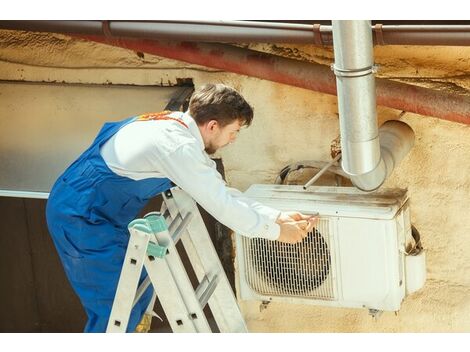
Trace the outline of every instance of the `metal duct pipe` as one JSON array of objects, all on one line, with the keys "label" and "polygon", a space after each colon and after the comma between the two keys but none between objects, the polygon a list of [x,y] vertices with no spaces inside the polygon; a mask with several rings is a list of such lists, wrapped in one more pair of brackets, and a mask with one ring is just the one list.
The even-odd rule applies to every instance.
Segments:
[{"label": "metal duct pipe", "polygon": [[349,174],[354,185],[364,191],[372,191],[380,187],[395,166],[410,149],[414,141],[414,134],[410,128],[406,128],[404,123],[395,124],[391,123],[385,125],[383,131],[385,137],[386,162],[381,153],[381,145],[379,137],[376,114],[376,94],[374,74],[372,35],[370,30],[370,21],[333,21],[334,52],[335,60],[333,67],[336,76],[342,152],[342,166],[344,171]]},{"label": "metal duct pipe", "polygon": [[[0,21],[0,29],[10,29],[99,35],[103,34],[131,38],[143,38],[163,40],[244,43],[292,43],[303,44],[332,45],[332,26],[316,24],[303,24],[251,21]],[[373,31],[373,42],[378,45],[442,45],[465,46],[470,45],[470,25],[385,25],[377,24],[369,28]]]},{"label": "metal duct pipe", "polygon": [[342,152],[342,166],[344,171],[351,176],[357,176],[368,173],[377,168],[385,175],[385,165],[380,166],[381,161],[376,112],[375,83],[373,73],[373,56],[372,35],[369,29],[370,21],[333,21],[334,52],[335,62],[333,67],[336,77]]}]

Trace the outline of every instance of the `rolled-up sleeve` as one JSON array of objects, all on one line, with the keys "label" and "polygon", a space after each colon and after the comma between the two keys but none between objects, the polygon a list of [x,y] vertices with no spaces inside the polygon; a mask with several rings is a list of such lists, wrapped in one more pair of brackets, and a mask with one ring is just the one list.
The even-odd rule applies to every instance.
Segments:
[{"label": "rolled-up sleeve", "polygon": [[198,203],[216,219],[234,231],[248,237],[258,237],[275,240],[280,236],[280,226],[275,222],[280,213],[278,210],[265,206],[246,197],[240,192],[232,188],[227,187],[219,172],[215,168],[215,163],[208,158],[196,143],[188,143],[180,146],[169,154],[158,153],[154,156],[158,159],[159,171],[166,175],[169,179],[185,191]]}]

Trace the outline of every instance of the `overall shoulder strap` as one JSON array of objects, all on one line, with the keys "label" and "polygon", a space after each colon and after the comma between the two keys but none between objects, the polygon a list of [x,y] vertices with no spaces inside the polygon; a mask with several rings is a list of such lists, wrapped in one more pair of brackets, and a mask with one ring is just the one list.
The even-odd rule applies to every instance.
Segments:
[{"label": "overall shoulder strap", "polygon": [[181,119],[175,118],[168,116],[173,112],[171,111],[162,111],[164,112],[154,113],[149,113],[140,115],[134,120],[137,121],[142,121],[163,120],[173,120],[179,123],[185,127],[188,128],[187,124],[182,121]]}]

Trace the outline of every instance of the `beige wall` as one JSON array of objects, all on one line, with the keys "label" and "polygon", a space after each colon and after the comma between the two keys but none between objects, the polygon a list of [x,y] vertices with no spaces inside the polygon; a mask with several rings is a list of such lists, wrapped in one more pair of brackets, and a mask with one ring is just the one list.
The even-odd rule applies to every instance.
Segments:
[{"label": "beige wall", "polygon": [[[398,315],[386,312],[376,322],[363,310],[272,303],[260,313],[258,303],[242,302],[241,306],[251,331],[269,332],[409,332],[470,331],[470,219],[468,215],[470,186],[470,127],[414,114],[406,114],[402,119],[413,127],[416,134],[416,145],[387,182],[386,187],[408,187],[412,205],[412,222],[420,231],[427,254],[428,281],[423,289],[406,298]],[[245,190],[252,183],[272,183],[280,169],[289,163],[306,159],[330,161],[330,143],[339,133],[337,114],[336,97],[256,79],[180,63],[147,55],[142,60],[134,52],[75,40],[61,35],[0,31],[0,80],[53,81],[83,83],[133,84],[139,85],[174,84],[177,78],[192,77],[196,86],[209,82],[223,82],[235,86],[255,108],[255,119],[252,127],[241,133],[238,142],[221,152],[230,185]],[[463,94],[470,94],[470,48],[446,47],[387,46],[375,48],[376,61],[380,66],[379,76]],[[332,62],[332,48],[318,48],[307,46],[274,46],[265,44],[250,46],[256,49],[305,60],[327,64]],[[401,112],[379,106],[379,123],[396,118]]]}]

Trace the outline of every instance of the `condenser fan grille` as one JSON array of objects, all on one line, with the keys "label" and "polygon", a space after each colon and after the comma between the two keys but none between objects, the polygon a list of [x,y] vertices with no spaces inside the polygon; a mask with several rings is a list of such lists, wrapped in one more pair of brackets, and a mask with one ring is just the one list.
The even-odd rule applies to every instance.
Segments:
[{"label": "condenser fan grille", "polygon": [[285,296],[325,299],[335,299],[334,293],[328,222],[328,219],[321,219],[316,228],[300,243],[292,245],[258,238],[251,239],[247,237],[243,237],[246,277],[248,283],[254,291],[262,295]]}]

